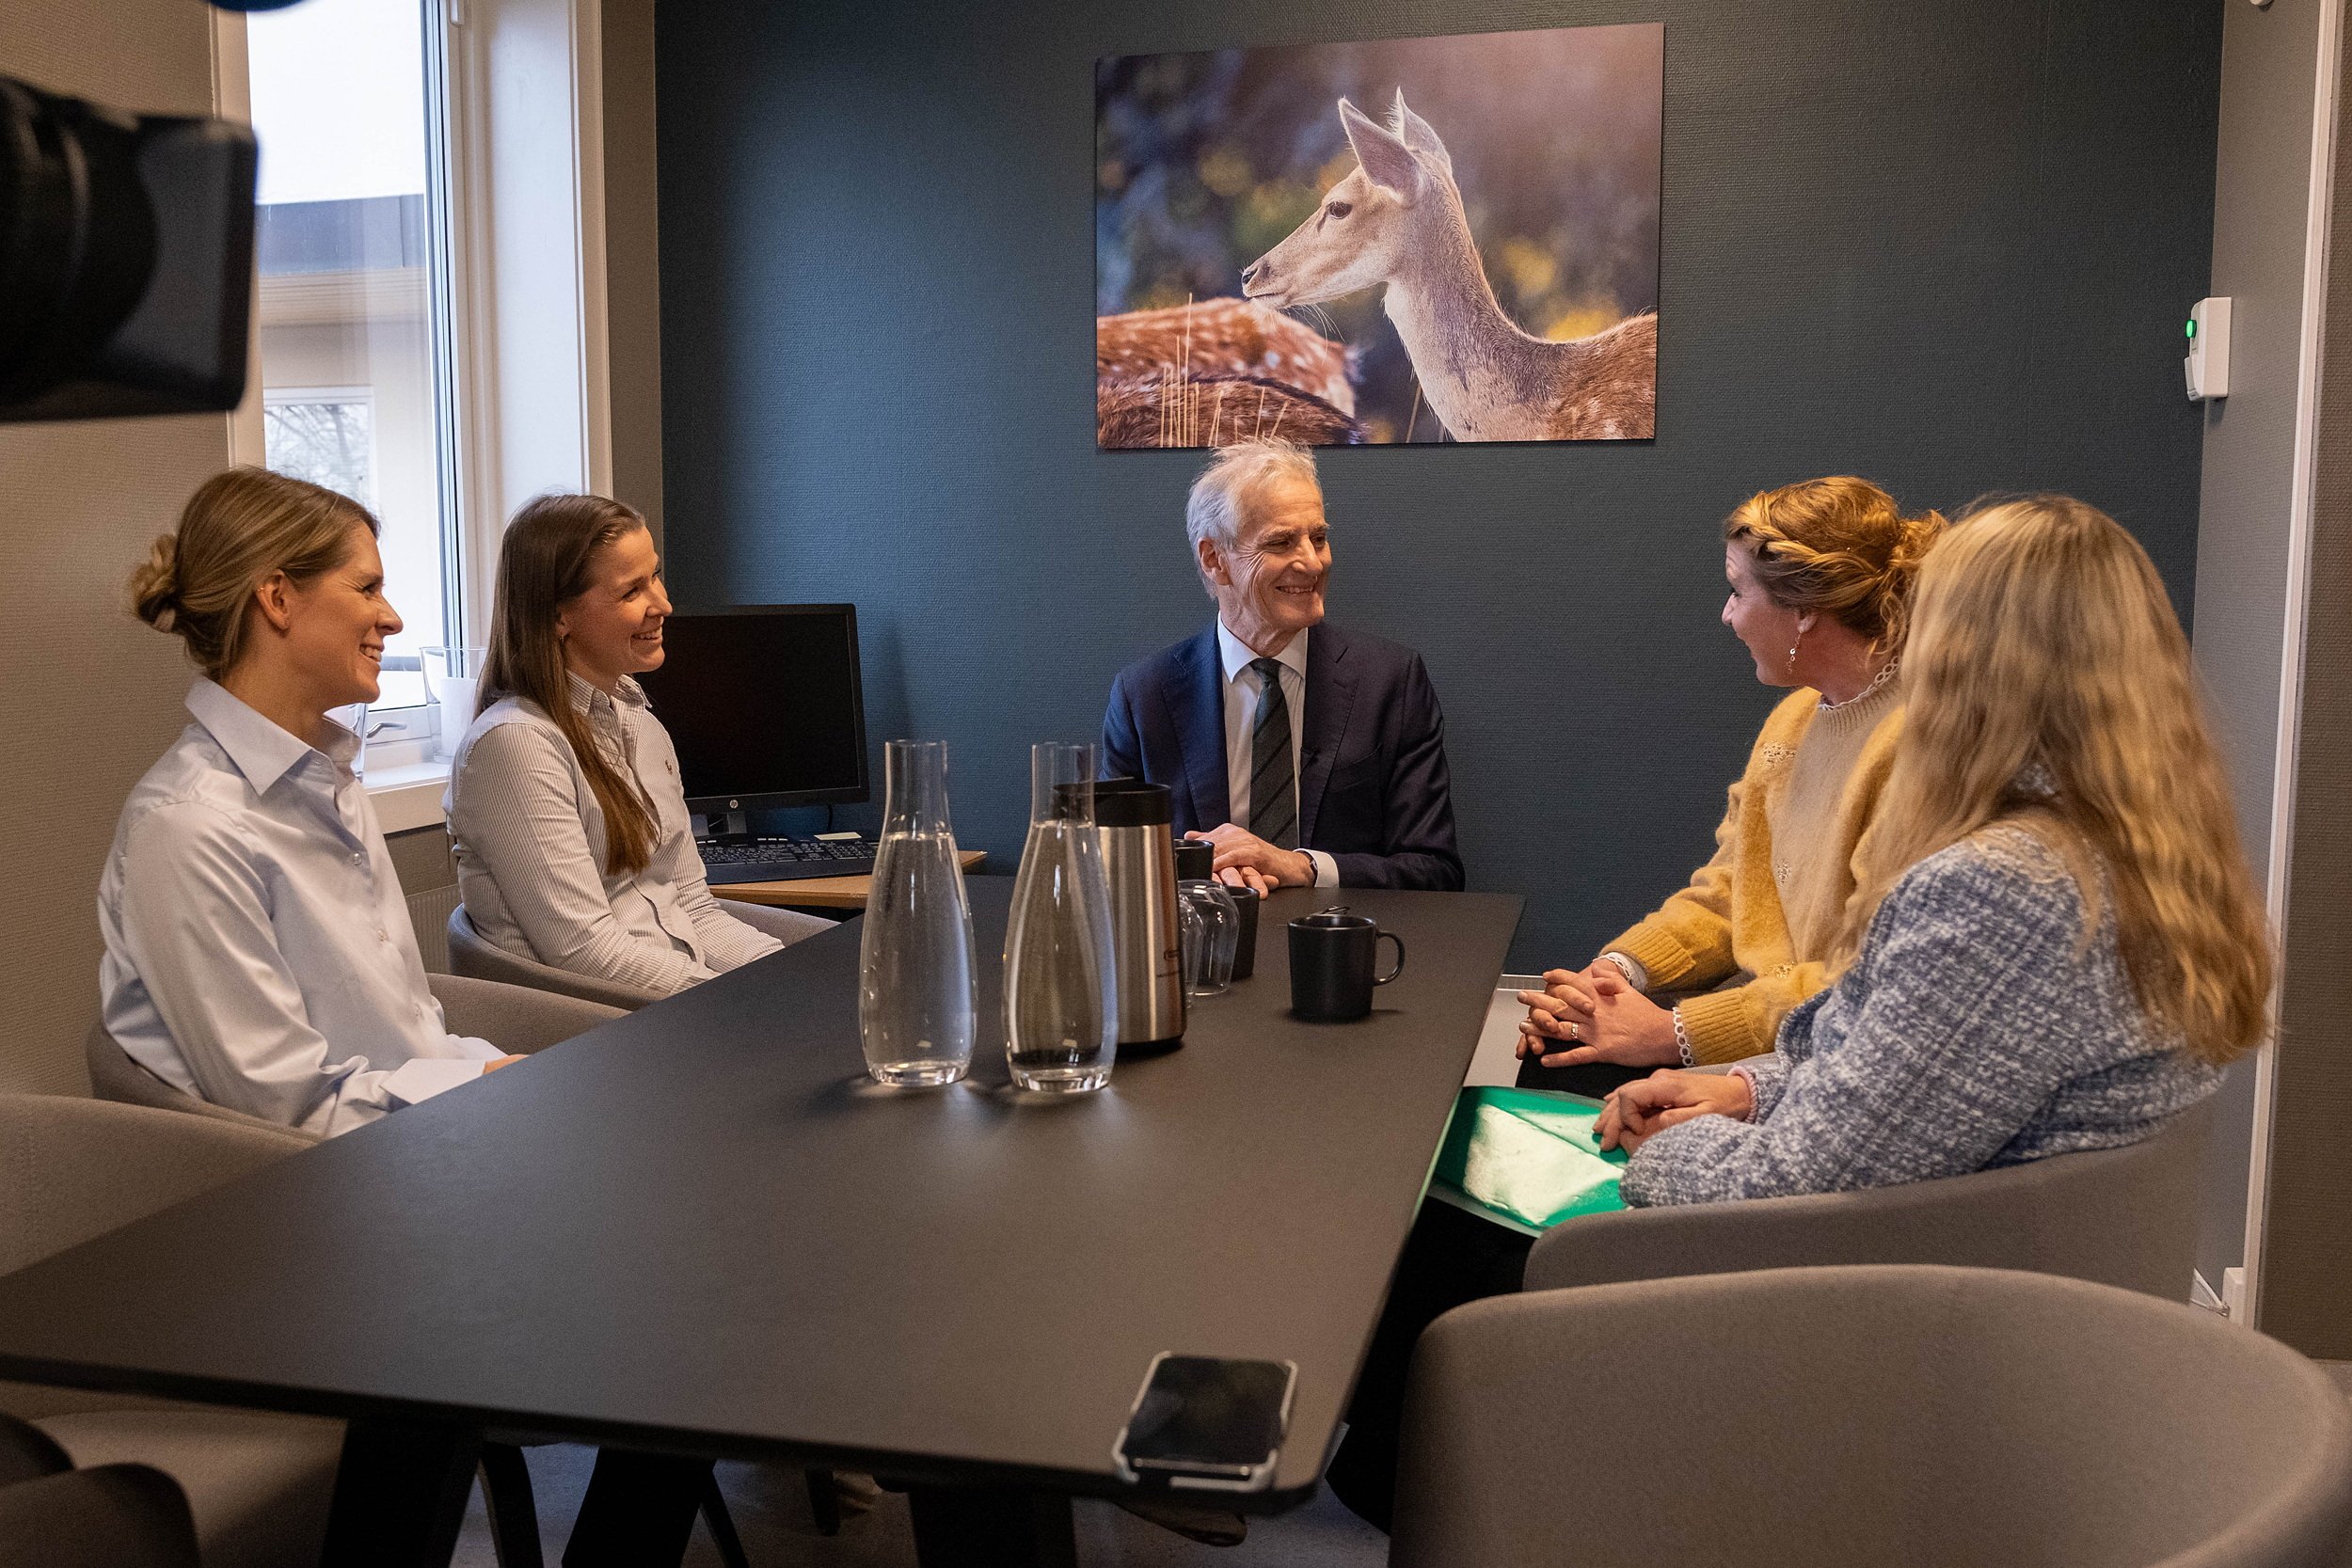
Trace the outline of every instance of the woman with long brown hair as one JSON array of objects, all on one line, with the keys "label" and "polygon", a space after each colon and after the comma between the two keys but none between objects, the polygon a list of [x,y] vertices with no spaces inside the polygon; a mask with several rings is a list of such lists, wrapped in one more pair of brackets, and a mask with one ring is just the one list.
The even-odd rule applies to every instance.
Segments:
[{"label": "woman with long brown hair", "polygon": [[[501,547],[482,696],[485,705],[460,744],[453,765],[448,814],[464,908],[482,938],[521,957],[661,997],[778,949],[782,942],[728,913],[710,894],[692,836],[674,746],[633,677],[663,662],[662,628],[671,609],[645,519],[622,502],[588,495],[546,495],[526,503],[510,524]],[[828,924],[803,916],[812,934]]]},{"label": "woman with long brown hair", "polygon": [[1903,721],[1900,660],[1915,578],[1946,523],[1934,511],[1907,515],[1880,485],[1839,475],[1761,491],[1733,510],[1723,527],[1728,595],[1721,618],[1745,646],[1760,684],[1795,689],[1770,715],[1730,795],[1712,858],[1656,911],[1618,937],[1584,970],[1547,972],[1544,990],[1520,993],[1530,1009],[1519,1042],[1522,1085],[1600,1095],[1661,1065],[1716,1065],[1768,1052],[1782,1015],[1826,984],[1825,959],[1853,882],[1850,863],[1875,813]]},{"label": "woman with long brown hair", "polygon": [[1622,1191],[1635,1204],[1692,1202],[1897,1184],[2141,1140],[2217,1086],[2222,1067],[2265,1037],[2272,948],[2177,619],[2147,554],[2120,525],[2079,499],[2046,495],[1992,505],[1955,530],[1923,569],[1908,666],[1908,723],[1833,952],[1836,985],[1782,1022],[1774,1056],[1715,1078],[1669,1070],[1618,1090],[1602,1119],[1606,1136],[1635,1149]]},{"label": "woman with long brown hair", "polygon": [[182,641],[200,673],[185,702],[193,721],[129,795],[100,883],[104,1026],[126,1053],[169,1084],[209,1101],[322,1134],[336,1134],[466,1081],[508,1058],[487,1041],[451,1035],[430,988],[383,834],[351,767],[359,738],[329,718],[330,709],[376,698],[385,641],[403,626],[385,596],[375,519],[355,500],[299,480],[242,467],[205,482],[131,579],[135,613]]}]

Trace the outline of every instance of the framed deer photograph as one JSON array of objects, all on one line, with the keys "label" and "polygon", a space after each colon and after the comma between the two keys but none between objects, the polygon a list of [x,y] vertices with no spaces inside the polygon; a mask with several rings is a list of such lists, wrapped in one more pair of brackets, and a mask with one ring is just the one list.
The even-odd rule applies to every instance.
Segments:
[{"label": "framed deer photograph", "polygon": [[1655,432],[1663,24],[1627,24],[1377,41],[1102,57],[1096,71],[1097,438],[1100,448],[1208,447],[1260,435],[1315,444],[1651,439]]}]

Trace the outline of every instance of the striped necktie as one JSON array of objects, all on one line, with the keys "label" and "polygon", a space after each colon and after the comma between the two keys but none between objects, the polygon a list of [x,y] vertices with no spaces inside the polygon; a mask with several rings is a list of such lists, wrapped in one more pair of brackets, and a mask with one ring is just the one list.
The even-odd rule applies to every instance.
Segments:
[{"label": "striped necktie", "polygon": [[1291,721],[1280,678],[1281,665],[1275,658],[1260,657],[1249,665],[1261,679],[1261,692],[1253,727],[1249,832],[1264,841],[1283,849],[1297,848],[1297,819]]}]

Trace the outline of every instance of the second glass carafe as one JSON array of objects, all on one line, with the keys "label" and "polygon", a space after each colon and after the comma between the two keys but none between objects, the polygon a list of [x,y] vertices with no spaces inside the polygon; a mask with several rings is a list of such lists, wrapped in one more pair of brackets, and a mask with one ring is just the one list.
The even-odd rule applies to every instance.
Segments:
[{"label": "second glass carafe", "polygon": [[1094,748],[1088,744],[1044,743],[1032,748],[1032,816],[1013,892],[1004,956],[1004,1017],[1008,1063],[1014,1082],[1030,1090],[1068,1093],[1101,1088],[1110,1078],[1118,1048],[1109,899],[1093,813]]}]

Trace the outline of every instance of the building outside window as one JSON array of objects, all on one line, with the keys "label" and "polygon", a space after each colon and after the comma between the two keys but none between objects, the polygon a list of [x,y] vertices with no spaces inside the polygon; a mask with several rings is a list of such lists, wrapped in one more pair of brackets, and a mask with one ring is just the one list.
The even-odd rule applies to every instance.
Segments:
[{"label": "building outside window", "polygon": [[453,641],[462,602],[453,441],[445,75],[439,53],[439,0],[307,0],[307,4],[246,18],[251,115],[262,147],[259,193],[259,330],[265,461],[271,468],[347,493],[379,516],[388,594],[406,626],[388,645],[382,696],[371,714],[369,763],[421,760],[426,752],[421,649]]}]

